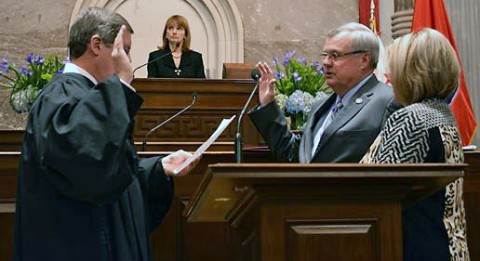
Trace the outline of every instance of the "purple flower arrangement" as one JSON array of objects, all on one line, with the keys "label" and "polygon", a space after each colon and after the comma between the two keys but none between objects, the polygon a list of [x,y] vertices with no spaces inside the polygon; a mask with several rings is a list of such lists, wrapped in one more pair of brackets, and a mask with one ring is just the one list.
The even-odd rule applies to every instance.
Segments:
[{"label": "purple flower arrangement", "polygon": [[26,66],[18,66],[4,59],[0,63],[0,78],[4,79],[0,81],[0,85],[4,88],[10,89],[10,104],[15,111],[19,113],[28,111],[36,98],[46,84],[57,74],[62,73],[65,64],[68,60],[61,60],[55,55],[51,55],[44,57],[40,55],[36,57],[32,52],[26,56],[25,61],[27,62]]},{"label": "purple flower arrangement", "polygon": [[309,112],[310,112],[312,103],[324,97],[333,91],[329,87],[325,85],[325,79],[322,66],[317,62],[308,62],[306,58],[297,58],[295,50],[285,53],[281,64],[277,56],[273,61],[275,69],[275,74],[277,78],[276,85],[276,98],[277,103],[284,113],[286,117],[290,117],[292,130],[301,130],[305,123]]}]

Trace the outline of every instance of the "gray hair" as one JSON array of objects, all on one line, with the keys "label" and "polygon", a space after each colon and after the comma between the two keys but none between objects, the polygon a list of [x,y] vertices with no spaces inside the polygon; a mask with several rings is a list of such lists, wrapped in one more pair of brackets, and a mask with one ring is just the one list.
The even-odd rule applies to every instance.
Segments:
[{"label": "gray hair", "polygon": [[326,37],[331,38],[341,33],[349,33],[352,37],[351,47],[353,51],[363,50],[369,52],[371,57],[370,66],[373,70],[376,68],[379,58],[379,38],[366,26],[359,23],[351,22],[331,30]]},{"label": "gray hair", "polygon": [[111,10],[93,7],[92,8],[88,8],[79,13],[72,26],[70,29],[68,45],[70,58],[73,59],[81,57],[85,52],[92,36],[98,34],[104,43],[108,45],[113,43],[122,25],[125,25],[129,31],[133,34],[133,29],[125,18]]}]

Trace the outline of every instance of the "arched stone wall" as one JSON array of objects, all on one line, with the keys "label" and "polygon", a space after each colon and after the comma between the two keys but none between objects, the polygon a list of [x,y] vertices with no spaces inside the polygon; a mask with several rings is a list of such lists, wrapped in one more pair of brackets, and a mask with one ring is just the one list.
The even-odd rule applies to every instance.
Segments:
[{"label": "arched stone wall", "polygon": [[[161,42],[161,35],[166,18],[174,14],[180,14],[186,17],[190,24],[192,35],[192,48],[202,53],[208,78],[220,78],[223,62],[244,62],[244,30],[240,15],[234,0],[170,0],[169,3],[145,0],[77,0],[70,21],[70,25],[81,10],[93,6],[105,8],[116,11],[125,17],[132,25],[135,31],[131,56],[135,67],[147,62],[149,52],[153,51]],[[146,77],[146,67],[136,72],[136,77]]]}]

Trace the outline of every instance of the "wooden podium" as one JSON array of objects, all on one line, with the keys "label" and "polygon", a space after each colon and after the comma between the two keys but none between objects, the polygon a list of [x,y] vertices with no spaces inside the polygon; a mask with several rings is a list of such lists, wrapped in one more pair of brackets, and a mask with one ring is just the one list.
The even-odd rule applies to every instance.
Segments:
[{"label": "wooden podium", "polygon": [[316,260],[402,260],[402,223],[401,214],[402,208],[432,194],[463,175],[466,165],[425,164],[421,165],[399,164],[385,165],[336,164],[216,164],[210,166],[195,195],[184,212],[189,222],[210,222],[227,221],[233,229],[230,241],[228,245],[232,260],[257,260],[270,261],[291,260],[299,261]]},{"label": "wooden podium", "polygon": [[[233,115],[238,115],[246,102],[255,85],[253,80],[237,79],[161,79],[150,78],[146,79],[134,79],[132,85],[144,99],[144,103],[138,112],[135,119],[134,140],[143,141],[147,132],[160,123],[192,103],[192,94],[197,93],[198,99],[193,107],[164,126],[158,131],[149,136],[148,142],[164,141],[187,142],[203,142],[210,136],[224,118],[229,118]],[[257,146],[262,143],[259,134],[248,117],[244,117],[242,129],[245,146]],[[236,131],[236,124],[231,124],[218,139],[219,142],[233,142]],[[250,108],[258,104],[258,98],[255,94],[254,100],[250,103]]]}]

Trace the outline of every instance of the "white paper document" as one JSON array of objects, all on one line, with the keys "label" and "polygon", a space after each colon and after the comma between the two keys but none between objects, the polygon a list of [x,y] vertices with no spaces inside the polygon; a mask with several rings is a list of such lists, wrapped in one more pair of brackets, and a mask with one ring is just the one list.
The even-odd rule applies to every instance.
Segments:
[{"label": "white paper document", "polygon": [[229,125],[233,120],[236,116],[237,115],[233,115],[230,119],[223,119],[221,123],[219,125],[214,133],[210,136],[208,140],[203,143],[193,154],[193,156],[192,156],[186,160],[183,164],[173,171],[175,175],[179,173],[186,167],[191,163],[202,155],[214,142]]}]

